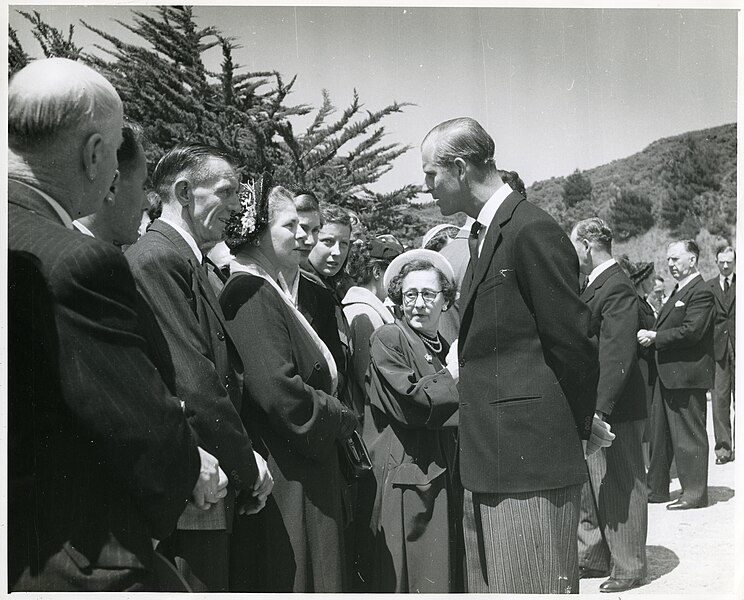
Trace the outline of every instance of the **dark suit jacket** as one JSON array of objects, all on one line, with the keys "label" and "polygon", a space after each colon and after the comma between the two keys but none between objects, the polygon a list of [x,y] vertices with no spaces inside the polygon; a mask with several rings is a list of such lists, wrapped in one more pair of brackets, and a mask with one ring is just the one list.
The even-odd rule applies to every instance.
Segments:
[{"label": "dark suit jacket", "polygon": [[502,202],[487,232],[479,259],[466,272],[460,304],[462,320],[459,341],[460,375],[460,462],[462,482],[471,491],[493,493],[535,491],[583,483],[588,478],[579,437],[589,438],[595,408],[597,375],[597,352],[589,334],[589,310],[579,297],[577,254],[567,235],[549,215],[513,192]]},{"label": "dark suit jacket", "polygon": [[[653,390],[657,375],[656,371],[655,352],[653,347],[644,348],[638,344],[639,362],[643,376],[647,386],[646,394],[647,396],[647,408],[652,400]],[[638,296],[639,316],[639,328],[650,330],[654,328],[656,317],[653,308],[646,299]]]},{"label": "dark suit jacket", "polygon": [[[251,441],[240,419],[242,363],[225,329],[223,313],[207,277],[206,266],[201,265],[185,239],[172,227],[158,218],[149,226],[148,230],[126,253],[138,289],[157,323],[148,328],[148,339],[157,349],[165,380],[172,392],[184,402],[187,417],[202,447],[217,458],[230,480],[232,491],[251,490],[258,474]],[[227,496],[227,513],[223,502],[205,512],[190,504],[179,523],[179,529],[229,529],[233,497]],[[158,327],[162,335],[154,336]]]},{"label": "dark suit jacket", "polygon": [[709,285],[699,275],[679,291],[671,295],[662,308],[656,320],[655,329],[657,333],[655,340],[657,371],[662,384],[669,389],[709,389],[713,387],[714,377],[713,341],[714,297]]},{"label": "dark suit jacket", "polygon": [[712,278],[708,283],[713,292],[715,300],[714,341],[714,356],[716,361],[722,361],[725,357],[730,345],[730,347],[735,349],[735,321],[736,299],[736,277],[734,274],[728,294],[724,294],[719,282],[719,277]]},{"label": "dark suit jacket", "polygon": [[[241,413],[257,448],[266,458],[275,482],[267,507],[256,516],[241,519],[239,542],[247,548],[259,543],[260,553],[245,569],[245,576],[257,578],[252,591],[341,591],[342,537],[342,489],[344,482],[339,466],[335,442],[340,433],[342,405],[331,393],[331,377],[323,355],[273,287],[261,277],[237,272],[227,282],[220,297],[228,328],[245,363],[250,365],[244,375],[244,400]],[[318,568],[326,570],[323,577]]]},{"label": "dark suit jacket", "polygon": [[581,298],[591,309],[591,332],[598,337],[599,353],[599,377],[596,409],[608,415],[608,422],[615,423],[646,418],[646,386],[639,366],[637,334],[639,327],[638,297],[633,284],[617,263],[613,265],[599,275],[582,293]]},{"label": "dark suit jacket", "polygon": [[[49,295],[51,311],[40,331],[31,329],[24,338],[16,327],[10,340],[11,373],[8,414],[16,416],[18,407],[26,417],[10,424],[10,473],[25,473],[27,495],[9,503],[22,509],[20,513],[11,512],[9,544],[10,588],[22,569],[31,569],[32,579],[24,578],[26,589],[39,589],[51,581],[67,581],[67,575],[47,572],[49,559],[65,552],[77,567],[139,567],[151,564],[151,536],[162,537],[172,531],[197,478],[200,463],[196,445],[177,399],[169,395],[147,353],[135,312],[136,290],[126,262],[117,248],[63,227],[54,211],[31,189],[9,182],[9,250],[22,253],[35,265]],[[10,320],[34,300],[26,296],[34,287],[25,286],[26,292],[11,295]],[[14,363],[16,356],[23,356],[28,343],[37,345],[30,351],[43,354],[37,362]],[[79,572],[69,574],[70,582]]]}]

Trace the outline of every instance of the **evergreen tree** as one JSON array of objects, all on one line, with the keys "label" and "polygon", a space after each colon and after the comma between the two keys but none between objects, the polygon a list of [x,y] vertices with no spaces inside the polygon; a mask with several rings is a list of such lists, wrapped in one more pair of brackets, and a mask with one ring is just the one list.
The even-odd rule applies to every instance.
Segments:
[{"label": "evergreen tree", "polygon": [[610,206],[610,222],[618,239],[622,240],[647,232],[654,224],[654,219],[651,200],[634,188],[625,188],[620,190],[617,196]]},{"label": "evergreen tree", "polygon": [[562,194],[564,205],[568,208],[573,207],[582,202],[591,200],[592,190],[592,185],[590,180],[577,168],[572,174],[568,176],[564,182]]}]

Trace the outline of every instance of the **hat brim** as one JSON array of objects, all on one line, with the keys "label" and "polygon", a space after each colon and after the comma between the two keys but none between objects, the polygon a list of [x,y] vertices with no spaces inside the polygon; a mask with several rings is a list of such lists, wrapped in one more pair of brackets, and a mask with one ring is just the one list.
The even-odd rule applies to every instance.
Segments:
[{"label": "hat brim", "polygon": [[451,284],[455,285],[455,276],[453,268],[447,259],[439,253],[432,250],[422,249],[414,249],[405,252],[394,258],[385,272],[383,283],[386,290],[393,278],[397,276],[406,264],[416,260],[424,260],[429,262],[443,274]]}]

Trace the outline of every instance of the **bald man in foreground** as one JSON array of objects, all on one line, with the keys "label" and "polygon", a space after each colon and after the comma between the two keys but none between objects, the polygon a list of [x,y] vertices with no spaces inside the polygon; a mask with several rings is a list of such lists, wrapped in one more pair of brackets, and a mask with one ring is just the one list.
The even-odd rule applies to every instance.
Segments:
[{"label": "bald man in foreground", "polygon": [[[8,91],[9,245],[11,261],[9,305],[9,365],[8,585],[10,591],[130,591],[154,589],[152,538],[169,534],[189,499],[206,509],[226,492],[218,487],[219,469],[215,459],[197,447],[177,398],[168,395],[159,375],[146,354],[135,311],[135,287],[125,259],[116,247],[72,230],[72,220],[96,212],[115,179],[122,126],[122,102],[109,82],[90,68],[70,60],[54,58],[33,62],[11,78]],[[28,309],[38,305],[38,315]]]}]

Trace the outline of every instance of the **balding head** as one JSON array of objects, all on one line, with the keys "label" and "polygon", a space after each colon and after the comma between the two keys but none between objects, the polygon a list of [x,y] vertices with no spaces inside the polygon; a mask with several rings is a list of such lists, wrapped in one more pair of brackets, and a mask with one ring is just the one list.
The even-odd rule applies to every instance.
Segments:
[{"label": "balding head", "polygon": [[84,135],[95,130],[122,111],[121,100],[112,85],[102,75],[82,64],[65,58],[51,58],[34,61],[14,75],[10,81],[8,91],[8,127],[10,148],[19,152],[33,152],[35,148],[56,141],[59,137],[77,133]]},{"label": "balding head", "polygon": [[121,100],[112,85],[100,74],[81,63],[59,57],[34,61],[14,75],[8,84],[9,175],[36,185],[59,201],[74,219],[96,211],[113,182],[117,166],[116,153],[121,140],[123,113]]}]

